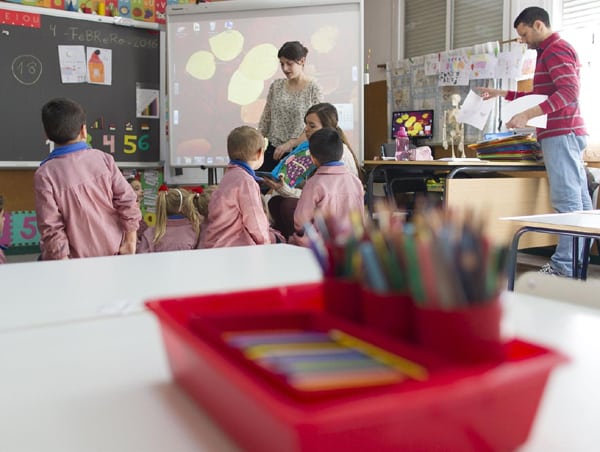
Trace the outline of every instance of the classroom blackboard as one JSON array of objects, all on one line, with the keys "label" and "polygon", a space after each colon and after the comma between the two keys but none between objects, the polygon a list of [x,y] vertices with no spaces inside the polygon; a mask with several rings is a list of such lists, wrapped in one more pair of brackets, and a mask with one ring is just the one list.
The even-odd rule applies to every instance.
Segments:
[{"label": "classroom blackboard", "polygon": [[[111,153],[117,162],[128,163],[143,162],[147,163],[160,161],[160,33],[157,24],[136,24],[130,20],[122,25],[116,24],[121,18],[108,18],[78,13],[0,3],[0,140],[0,166],[37,165],[50,152],[52,144],[47,142],[41,122],[41,106],[51,98],[66,97],[76,100],[84,106],[87,116],[88,141],[92,147]],[[97,48],[103,58],[101,78],[90,79],[90,55]]]}]

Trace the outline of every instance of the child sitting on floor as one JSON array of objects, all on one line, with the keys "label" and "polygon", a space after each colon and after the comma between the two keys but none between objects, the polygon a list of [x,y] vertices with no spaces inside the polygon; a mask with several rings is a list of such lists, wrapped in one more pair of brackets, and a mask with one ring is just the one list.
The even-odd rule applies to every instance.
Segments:
[{"label": "child sitting on floor", "polygon": [[310,245],[308,239],[304,234],[304,224],[313,223],[315,211],[319,210],[326,216],[332,219],[342,231],[350,228],[350,219],[351,213],[357,212],[364,217],[364,192],[362,183],[357,176],[349,172],[346,166],[340,161],[343,153],[343,143],[336,129],[324,128],[313,133],[309,140],[310,154],[317,168],[313,176],[307,180],[294,213],[294,233],[288,242],[304,246]]},{"label": "child sitting on floor", "polygon": [[158,190],[156,205],[156,224],[145,231],[142,235],[138,248],[138,253],[185,250],[198,248],[200,228],[200,216],[194,206],[194,195],[182,188],[168,188],[163,184]]},{"label": "child sitting on floor", "polygon": [[241,126],[231,131],[227,139],[227,149],[230,160],[226,171],[218,187],[211,196],[208,207],[208,215],[203,224],[201,235],[201,248],[209,248],[269,244],[283,241],[281,234],[271,229],[264,209],[259,187],[254,170],[262,165],[264,157],[265,140],[257,130],[248,126]]},{"label": "child sitting on floor", "polygon": [[41,260],[52,260],[124,254],[134,254],[136,250],[137,235],[141,214],[136,202],[136,196],[132,188],[116,165],[111,154],[95,149],[90,149],[86,142],[87,134],[85,110],[76,102],[63,97],[47,102],[42,109],[42,121],[46,135],[55,144],[55,148],[41,164],[34,175],[35,207],[40,238]]}]

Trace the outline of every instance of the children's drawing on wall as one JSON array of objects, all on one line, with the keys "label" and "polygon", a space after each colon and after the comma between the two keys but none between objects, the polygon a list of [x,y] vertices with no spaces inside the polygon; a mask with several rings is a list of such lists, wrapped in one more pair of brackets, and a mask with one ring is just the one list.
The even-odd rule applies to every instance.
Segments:
[{"label": "children's drawing on wall", "polygon": [[85,46],[77,46],[59,45],[58,47],[59,63],[62,83],[85,83],[87,79]]},{"label": "children's drawing on wall", "polygon": [[496,55],[489,53],[483,53],[481,54],[474,54],[469,56],[469,66],[470,74],[469,76],[470,80],[492,79],[495,77],[497,64],[498,59]]},{"label": "children's drawing on wall", "polygon": [[468,57],[465,55],[451,55],[443,54],[441,60],[439,79],[439,86],[464,86],[468,85],[470,71],[468,63]]},{"label": "children's drawing on wall", "polygon": [[92,47],[87,47],[87,59],[86,57],[88,73],[87,81],[92,84],[112,85],[112,49],[107,49]]},{"label": "children's drawing on wall", "polygon": [[141,83],[136,83],[136,116],[139,118],[159,118],[159,91],[158,87],[153,87],[147,84]]}]

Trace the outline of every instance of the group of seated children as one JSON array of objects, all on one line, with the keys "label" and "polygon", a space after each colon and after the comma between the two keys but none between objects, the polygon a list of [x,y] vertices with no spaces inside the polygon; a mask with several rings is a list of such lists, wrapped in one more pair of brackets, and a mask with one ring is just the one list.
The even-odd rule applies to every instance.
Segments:
[{"label": "group of seated children", "polygon": [[222,181],[210,200],[207,220],[201,230],[201,248],[287,242],[308,247],[308,238],[304,236],[304,225],[313,222],[315,211],[319,211],[336,220],[341,230],[349,228],[351,212],[356,212],[364,216],[364,191],[362,183],[355,173],[348,170],[342,159],[344,152],[344,143],[338,131],[333,128],[323,128],[309,133],[308,143],[312,159],[317,168],[315,173],[305,182],[293,214],[293,229],[288,240],[278,231],[271,227],[264,209],[259,186],[256,182],[263,182],[262,178],[256,177],[255,170],[261,166],[264,158],[265,140],[257,130],[247,126],[242,126],[233,130],[228,137],[227,146],[230,161]]},{"label": "group of seated children", "polygon": [[[42,121],[47,137],[55,143],[55,148],[41,164],[34,176],[35,200],[42,260],[190,249],[252,245],[288,242],[305,246],[304,225],[312,221],[317,209],[340,221],[349,218],[350,211],[364,214],[364,194],[355,159],[347,147],[347,141],[337,125],[337,113],[331,104],[320,104],[308,111],[305,120],[311,158],[318,169],[305,183],[294,206],[293,227],[282,233],[270,225],[259,183],[265,182],[254,173],[263,163],[266,140],[257,129],[247,126],[236,127],[227,138],[227,149],[230,162],[219,185],[209,198],[184,189],[161,186],[157,197],[155,226],[139,229],[142,223],[140,207],[141,188],[129,183],[117,167],[111,154],[88,147],[85,112],[79,104],[69,99],[59,98],[48,102],[42,109]],[[283,184],[275,183],[275,191],[285,191]]]},{"label": "group of seated children", "polygon": [[[294,221],[294,213],[302,191],[298,186],[291,187],[282,180],[274,181],[265,177],[264,184],[272,189],[273,194],[268,202],[268,209],[272,219],[274,227],[280,231],[288,239],[295,231]],[[327,103],[318,103],[308,109],[304,117],[305,127],[303,131],[308,141],[313,133],[323,128],[331,128],[336,130],[343,142],[343,152],[341,160],[350,173],[358,177],[360,173],[360,166],[352,150],[345,134],[338,124],[338,112],[334,105]],[[300,149],[309,144],[305,142],[298,145],[295,149]],[[294,155],[294,149],[290,155]],[[305,173],[311,173],[310,169]]]}]

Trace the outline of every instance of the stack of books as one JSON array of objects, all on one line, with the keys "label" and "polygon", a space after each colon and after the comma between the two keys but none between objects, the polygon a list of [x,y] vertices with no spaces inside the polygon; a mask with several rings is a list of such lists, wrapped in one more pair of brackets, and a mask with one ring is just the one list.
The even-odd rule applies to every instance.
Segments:
[{"label": "stack of books", "polygon": [[530,161],[538,161],[542,159],[542,152],[539,144],[533,134],[512,134],[512,135],[481,141],[467,146],[471,149],[475,150],[478,158],[489,160],[502,160],[519,161],[523,160]]}]

